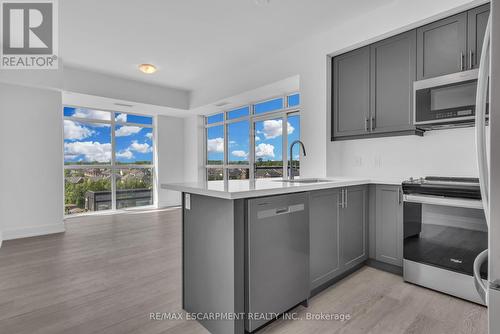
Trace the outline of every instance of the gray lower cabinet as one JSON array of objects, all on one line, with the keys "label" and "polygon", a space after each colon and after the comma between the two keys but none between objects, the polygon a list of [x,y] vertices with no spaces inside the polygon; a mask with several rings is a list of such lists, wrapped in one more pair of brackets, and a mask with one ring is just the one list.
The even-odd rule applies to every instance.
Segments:
[{"label": "gray lower cabinet", "polygon": [[392,37],[371,45],[371,109],[370,130],[374,133],[381,133],[414,130],[413,121],[413,83],[416,77],[416,31],[414,30]]},{"label": "gray lower cabinet", "polygon": [[333,279],[353,267],[367,260],[367,186],[355,186],[346,188],[315,191],[311,192],[309,197],[310,211],[310,279],[311,290],[315,289]]},{"label": "gray lower cabinet", "polygon": [[369,225],[375,229],[375,260],[397,266],[402,266],[403,254],[403,208],[401,187],[389,185],[375,185],[375,219],[374,224]]},{"label": "gray lower cabinet", "polygon": [[341,202],[340,193],[340,189],[329,189],[311,192],[309,201],[310,205],[310,274],[311,288],[313,289],[327,282],[339,274],[340,270],[339,228],[339,206]]},{"label": "gray lower cabinet", "polygon": [[417,29],[417,79],[420,80],[458,72],[466,70],[467,42],[467,11],[427,25]]},{"label": "gray lower cabinet", "polygon": [[347,53],[334,58],[333,61],[332,107],[333,111],[332,116],[332,138],[360,135],[368,133],[370,106],[370,48],[368,46]]},{"label": "gray lower cabinet", "polygon": [[367,259],[367,186],[355,186],[353,187],[344,188],[344,205],[341,207],[339,216],[340,218],[340,257],[343,270],[349,269],[359,264]]}]

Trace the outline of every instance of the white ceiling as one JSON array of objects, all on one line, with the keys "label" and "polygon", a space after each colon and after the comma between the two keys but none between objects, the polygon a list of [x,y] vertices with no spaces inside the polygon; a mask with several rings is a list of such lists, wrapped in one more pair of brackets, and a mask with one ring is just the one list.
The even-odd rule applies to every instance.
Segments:
[{"label": "white ceiling", "polygon": [[[252,0],[65,0],[59,2],[61,26],[61,55],[65,64],[77,67],[90,69],[142,81],[191,90],[200,87],[200,83],[210,84],[210,77],[261,59],[270,53],[279,51],[326,28],[336,25],[371,10],[384,1],[378,0],[271,0],[269,5],[259,6]],[[136,70],[139,63],[153,63],[160,69],[157,73],[147,76]]]}]

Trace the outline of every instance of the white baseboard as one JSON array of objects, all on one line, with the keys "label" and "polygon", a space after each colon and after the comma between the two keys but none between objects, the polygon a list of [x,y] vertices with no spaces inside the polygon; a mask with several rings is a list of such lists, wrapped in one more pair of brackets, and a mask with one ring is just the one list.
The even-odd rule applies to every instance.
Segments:
[{"label": "white baseboard", "polygon": [[[65,232],[65,228],[64,223],[59,223],[61,224],[56,224],[26,227],[17,229],[3,230],[3,240],[9,240],[29,237],[45,235]],[[1,243],[2,238],[0,242]]]}]

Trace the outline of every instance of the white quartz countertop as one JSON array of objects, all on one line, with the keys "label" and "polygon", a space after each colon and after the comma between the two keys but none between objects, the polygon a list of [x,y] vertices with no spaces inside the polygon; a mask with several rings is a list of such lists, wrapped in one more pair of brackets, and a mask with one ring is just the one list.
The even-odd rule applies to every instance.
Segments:
[{"label": "white quartz countertop", "polygon": [[220,198],[227,199],[238,199],[291,193],[343,187],[374,183],[379,184],[391,184],[395,185],[400,184],[402,180],[377,179],[348,177],[328,177],[321,180],[327,182],[307,183],[296,183],[284,182],[280,179],[260,179],[253,181],[243,180],[216,181],[185,183],[173,183],[161,184],[161,188],[171,190]]}]

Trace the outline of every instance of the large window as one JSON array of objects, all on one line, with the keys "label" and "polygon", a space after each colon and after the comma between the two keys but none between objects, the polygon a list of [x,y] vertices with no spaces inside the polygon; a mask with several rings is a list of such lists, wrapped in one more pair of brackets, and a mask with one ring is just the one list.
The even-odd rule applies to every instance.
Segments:
[{"label": "large window", "polygon": [[154,159],[153,152],[153,118],[149,116],[135,115],[131,114],[72,107],[64,107],[64,160],[65,214],[69,215],[94,211],[111,210],[150,205],[153,204]]},{"label": "large window", "polygon": [[[294,93],[218,113],[205,117],[206,143],[206,159],[207,181],[222,180],[251,179],[260,178],[285,177],[289,174],[288,157],[289,145],[295,140],[300,139],[300,117],[299,113],[300,101],[300,93]],[[295,172],[296,176],[300,174],[300,155],[297,146],[293,152]]]}]

